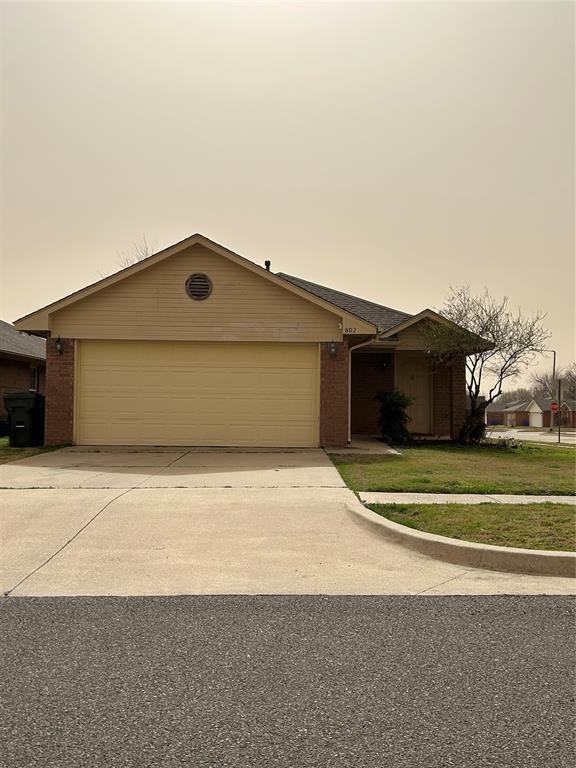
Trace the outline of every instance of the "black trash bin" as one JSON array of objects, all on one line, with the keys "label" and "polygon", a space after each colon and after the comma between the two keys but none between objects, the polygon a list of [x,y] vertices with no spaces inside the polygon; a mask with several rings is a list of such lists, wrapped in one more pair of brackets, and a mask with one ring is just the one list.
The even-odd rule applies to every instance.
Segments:
[{"label": "black trash bin", "polygon": [[42,445],[44,441],[44,396],[36,392],[30,391],[5,394],[4,403],[8,418],[8,434],[10,447],[28,447]]}]

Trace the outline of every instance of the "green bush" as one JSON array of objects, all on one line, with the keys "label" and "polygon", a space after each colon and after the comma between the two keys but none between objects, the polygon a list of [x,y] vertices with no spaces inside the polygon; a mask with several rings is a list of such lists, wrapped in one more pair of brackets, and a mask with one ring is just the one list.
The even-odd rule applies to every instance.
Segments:
[{"label": "green bush", "polygon": [[387,443],[393,445],[408,445],[411,441],[411,437],[407,427],[410,418],[405,410],[412,402],[411,398],[396,390],[390,392],[382,392],[377,394],[376,398],[380,403],[379,424],[382,440]]}]

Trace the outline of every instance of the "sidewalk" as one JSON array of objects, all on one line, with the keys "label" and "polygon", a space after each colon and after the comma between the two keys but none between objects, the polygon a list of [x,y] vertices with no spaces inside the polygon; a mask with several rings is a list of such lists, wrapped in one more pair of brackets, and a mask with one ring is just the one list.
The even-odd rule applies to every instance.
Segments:
[{"label": "sidewalk", "polygon": [[490,503],[511,504],[556,503],[576,505],[576,496],[541,496],[498,494],[489,495],[483,494],[458,494],[436,493],[406,493],[384,492],[359,492],[359,498],[364,502],[370,504],[389,504],[393,503],[410,504],[475,504]]}]

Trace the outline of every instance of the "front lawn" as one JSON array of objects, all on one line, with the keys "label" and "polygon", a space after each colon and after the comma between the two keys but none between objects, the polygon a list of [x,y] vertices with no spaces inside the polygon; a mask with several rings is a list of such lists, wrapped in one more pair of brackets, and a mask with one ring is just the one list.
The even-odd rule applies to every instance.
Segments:
[{"label": "front lawn", "polygon": [[369,505],[375,512],[395,522],[423,531],[452,538],[486,544],[534,549],[574,551],[576,547],[575,525],[576,511],[574,506],[566,504],[505,504],[487,503],[470,505],[454,504],[403,504]]},{"label": "front lawn", "polygon": [[42,446],[26,448],[10,448],[8,445],[8,437],[0,438],[0,464],[32,456],[49,451],[56,449],[51,446]]},{"label": "front lawn", "polygon": [[401,455],[356,456],[344,455],[331,457],[347,485],[356,491],[472,493],[489,494],[493,493],[555,495],[574,495],[576,491],[575,473],[576,465],[576,451],[571,448],[531,445],[520,448],[501,448],[491,445],[466,447],[450,444],[401,449]]}]

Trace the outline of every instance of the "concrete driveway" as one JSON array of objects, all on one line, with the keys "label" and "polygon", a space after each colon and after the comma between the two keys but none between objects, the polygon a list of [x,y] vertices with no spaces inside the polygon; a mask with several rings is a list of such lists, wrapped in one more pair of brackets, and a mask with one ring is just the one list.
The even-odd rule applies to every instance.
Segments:
[{"label": "concrete driveway", "polygon": [[571,580],[496,573],[440,562],[401,548],[363,526],[349,510],[359,501],[345,486],[327,456],[320,450],[271,451],[175,449],[90,449],[68,448],[0,466],[1,561],[0,585],[3,592],[12,595],[319,594],[459,594],[538,593],[571,594],[575,588]]}]

